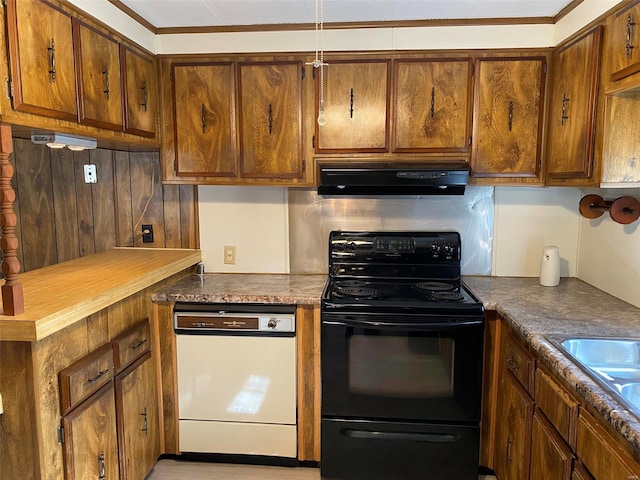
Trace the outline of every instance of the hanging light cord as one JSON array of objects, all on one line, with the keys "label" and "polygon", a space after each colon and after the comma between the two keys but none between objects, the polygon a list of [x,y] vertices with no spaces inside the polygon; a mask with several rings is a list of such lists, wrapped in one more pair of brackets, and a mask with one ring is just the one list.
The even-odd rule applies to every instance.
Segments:
[{"label": "hanging light cord", "polygon": [[[318,9],[318,2],[320,6],[319,8],[320,14],[319,18],[320,28],[320,60],[319,64],[320,72],[320,101],[322,106],[324,106],[324,40],[324,0],[316,0],[316,12]],[[316,26],[318,22],[316,19]]]}]

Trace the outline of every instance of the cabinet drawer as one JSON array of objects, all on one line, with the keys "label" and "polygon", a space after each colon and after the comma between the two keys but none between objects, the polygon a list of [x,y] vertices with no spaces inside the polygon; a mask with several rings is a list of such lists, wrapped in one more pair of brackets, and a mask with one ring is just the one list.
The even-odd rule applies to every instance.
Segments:
[{"label": "cabinet drawer", "polygon": [[577,431],[576,454],[593,476],[597,479],[640,479],[640,469],[633,467],[634,463],[630,457],[616,445],[616,440],[612,437],[590,416],[582,410],[578,418]]},{"label": "cabinet drawer", "polygon": [[113,378],[114,367],[113,362],[113,352],[111,344],[105,344],[63,370],[59,373],[60,385],[61,408],[63,415],[99,389]]},{"label": "cabinet drawer", "polygon": [[116,337],[112,340],[115,366],[116,371],[122,370],[147,351],[150,350],[150,327],[148,317]]},{"label": "cabinet drawer", "polygon": [[575,448],[575,433],[578,414],[578,403],[571,398],[567,391],[548,374],[543,370],[539,368],[535,372],[535,401],[545,415],[567,443],[573,448]]},{"label": "cabinet drawer", "polygon": [[506,368],[509,369],[529,394],[533,394],[533,385],[535,362],[534,357],[521,346],[514,337],[508,336],[505,352],[505,360]]}]

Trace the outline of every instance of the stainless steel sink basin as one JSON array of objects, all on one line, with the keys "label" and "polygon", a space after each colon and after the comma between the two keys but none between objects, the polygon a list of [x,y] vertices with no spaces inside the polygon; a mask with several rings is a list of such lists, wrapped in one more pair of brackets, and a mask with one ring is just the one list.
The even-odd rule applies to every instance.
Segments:
[{"label": "stainless steel sink basin", "polygon": [[640,416],[640,339],[630,339],[608,338],[548,336],[549,340],[567,353],[570,358],[597,382],[614,394],[618,399],[636,414]]}]

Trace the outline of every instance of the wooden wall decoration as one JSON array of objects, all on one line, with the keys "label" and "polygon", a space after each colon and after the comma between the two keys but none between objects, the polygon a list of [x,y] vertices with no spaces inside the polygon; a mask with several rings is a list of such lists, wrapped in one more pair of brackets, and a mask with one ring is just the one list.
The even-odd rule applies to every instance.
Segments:
[{"label": "wooden wall decoration", "polygon": [[[163,185],[158,152],[129,152],[100,149],[73,153],[67,149],[53,150],[25,139],[14,138],[14,154],[10,158],[15,168],[14,187],[17,197],[14,206],[16,213],[17,260],[22,264],[24,272],[116,247],[198,248],[197,187],[190,185]],[[96,164],[98,182],[94,184],[84,183],[84,164]],[[142,243],[142,224],[153,224],[154,243]]]}]

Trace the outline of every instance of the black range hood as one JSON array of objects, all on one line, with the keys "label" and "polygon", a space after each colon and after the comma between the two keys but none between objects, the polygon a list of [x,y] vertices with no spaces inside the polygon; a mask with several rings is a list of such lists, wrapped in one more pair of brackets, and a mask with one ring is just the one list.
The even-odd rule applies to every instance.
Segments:
[{"label": "black range hood", "polygon": [[319,181],[318,194],[323,195],[339,195],[343,196],[356,195],[462,195],[467,184],[469,172],[469,163],[462,161],[429,161],[419,163],[415,162],[399,163],[380,162],[358,163],[319,163],[318,177]]}]

